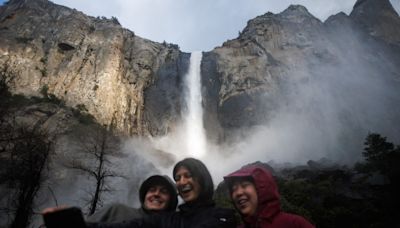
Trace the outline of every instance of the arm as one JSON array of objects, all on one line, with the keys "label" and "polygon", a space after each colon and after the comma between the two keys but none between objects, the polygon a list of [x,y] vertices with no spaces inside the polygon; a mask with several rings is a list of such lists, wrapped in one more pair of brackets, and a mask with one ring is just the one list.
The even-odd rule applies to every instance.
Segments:
[{"label": "arm", "polygon": [[81,210],[79,208],[73,207],[65,208],[67,207],[61,207],[59,208],[48,208],[43,211],[42,216],[43,214],[43,219],[47,228],[66,228],[70,227],[83,228],[87,228],[83,218]]},{"label": "arm", "polygon": [[45,209],[42,213],[46,228],[72,228],[70,227],[79,228],[144,228],[142,219],[131,220],[126,222],[118,223],[87,223],[84,221],[82,213],[80,209],[76,207],[71,207],[69,208],[51,208]]},{"label": "arm", "polygon": [[132,220],[133,219],[142,219],[145,213],[140,209],[132,208],[122,204],[112,204],[102,208],[92,215],[88,216],[86,219],[87,222],[92,223],[114,223]]}]

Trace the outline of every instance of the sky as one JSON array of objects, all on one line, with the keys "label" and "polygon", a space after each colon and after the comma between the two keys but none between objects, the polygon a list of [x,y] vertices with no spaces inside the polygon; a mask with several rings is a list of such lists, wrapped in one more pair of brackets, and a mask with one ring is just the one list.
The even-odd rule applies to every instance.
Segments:
[{"label": "sky", "polygon": [[[329,16],[341,12],[350,13],[356,0],[243,0],[132,0],[83,0],[53,0],[54,3],[62,5],[79,10],[90,16],[103,16],[110,18],[113,16],[117,18],[123,27],[127,28],[132,31],[137,35],[154,41],[178,44],[182,51],[190,52],[195,51],[208,51],[222,44],[225,40],[236,38],[238,34],[246,25],[247,21],[255,17],[269,12],[276,13],[283,12],[290,4],[299,4],[305,6],[309,12],[322,21],[326,20]],[[400,13],[400,0],[390,0],[395,9]],[[1,5],[5,0],[0,0]]]}]

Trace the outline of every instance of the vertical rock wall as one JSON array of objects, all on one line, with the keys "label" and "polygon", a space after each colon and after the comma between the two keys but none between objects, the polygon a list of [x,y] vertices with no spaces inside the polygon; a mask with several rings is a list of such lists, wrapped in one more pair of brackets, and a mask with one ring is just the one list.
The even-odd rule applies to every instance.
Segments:
[{"label": "vertical rock wall", "polygon": [[157,108],[157,124],[153,123],[152,111],[153,107],[145,109],[146,103],[153,104],[161,103],[156,95],[153,88],[166,87],[168,95],[173,94],[173,97],[179,97],[180,89],[180,82],[187,63],[187,55],[182,54],[177,46],[165,43],[161,44],[138,37],[132,32],[122,28],[116,18],[109,19],[89,17],[80,12],[42,0],[27,1],[15,0],[0,8],[0,70],[8,77],[7,81],[12,92],[32,96],[38,96],[44,87],[48,92],[65,101],[68,106],[84,108],[102,124],[111,125],[120,131],[133,135],[159,134],[178,118],[180,103],[175,101],[161,102],[164,106]]}]

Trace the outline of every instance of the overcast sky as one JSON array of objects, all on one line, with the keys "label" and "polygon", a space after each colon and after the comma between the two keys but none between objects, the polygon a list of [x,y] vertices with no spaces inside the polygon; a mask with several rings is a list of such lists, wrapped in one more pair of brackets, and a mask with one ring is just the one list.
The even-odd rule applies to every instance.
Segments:
[{"label": "overcast sky", "polygon": [[[154,41],[161,42],[165,41],[171,43],[178,44],[183,51],[191,52],[196,50],[207,51],[219,46],[228,39],[232,39],[237,37],[239,32],[244,28],[248,20],[268,12],[278,13],[284,10],[291,4],[299,4],[305,6],[311,14],[323,21],[330,16],[342,11],[349,15],[356,0],[53,0],[55,3],[79,10],[91,16],[104,16],[109,18],[113,16],[117,17],[122,26],[132,31],[137,35]],[[400,8],[400,0],[390,0],[398,13]],[[0,0],[1,4],[5,0]]]}]

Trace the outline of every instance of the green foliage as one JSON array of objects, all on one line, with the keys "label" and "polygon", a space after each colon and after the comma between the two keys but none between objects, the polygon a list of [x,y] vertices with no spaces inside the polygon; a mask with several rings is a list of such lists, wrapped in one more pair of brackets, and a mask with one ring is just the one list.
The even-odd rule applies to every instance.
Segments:
[{"label": "green foliage", "polygon": [[61,99],[60,99],[53,94],[49,94],[48,97],[47,101],[54,104],[61,106],[65,106],[65,101],[64,101]]},{"label": "green foliage", "polygon": [[366,145],[365,151],[363,153],[364,156],[368,162],[376,163],[380,164],[379,163],[383,162],[388,159],[388,156],[390,153],[394,148],[394,147],[393,143],[390,143],[386,141],[386,137],[382,137],[378,134],[369,134],[366,139],[365,145]]},{"label": "green foliage", "polygon": [[[308,162],[310,167],[298,168],[288,168],[280,171],[276,178],[281,196],[281,207],[283,211],[303,216],[317,226],[323,228],[346,227],[400,227],[400,223],[397,218],[400,214],[398,207],[400,202],[398,182],[400,178],[399,163],[400,148],[378,134],[370,134],[366,137],[364,153],[365,161],[357,163],[351,168],[340,166],[327,167],[310,165],[317,162]],[[220,184],[216,190],[215,199],[220,206],[227,207],[232,207],[227,190]]]},{"label": "green foliage", "polygon": [[87,125],[95,123],[95,119],[92,115],[88,113],[88,110],[84,104],[79,104],[77,105],[76,105],[75,109],[72,109],[74,116],[81,124]]},{"label": "green foliage", "polygon": [[387,177],[392,184],[399,180],[400,176],[400,146],[395,147],[393,143],[387,142],[386,137],[383,137],[378,134],[369,134],[366,139],[365,148],[363,154],[367,162],[364,166],[360,165],[357,167],[360,169],[364,168],[363,172],[373,172],[375,171]]},{"label": "green foliage", "polygon": [[89,33],[93,33],[96,29],[95,25],[90,25],[89,29]]},{"label": "green foliage", "polygon": [[[280,190],[282,197],[282,206],[283,210],[292,213],[301,215],[308,219],[319,227],[347,227],[352,224],[355,227],[365,227],[369,223],[368,219],[362,219],[359,213],[353,213],[356,211],[360,212],[360,208],[368,208],[370,202],[360,200],[351,196],[352,190],[347,188],[351,183],[346,181],[351,178],[352,173],[341,170],[314,170],[318,174],[314,176],[304,177],[302,179],[282,180],[278,181]],[[372,213],[367,211],[364,215]]]},{"label": "green foliage", "polygon": [[44,64],[46,64],[48,60],[47,56],[45,56],[41,58],[40,61],[41,62]]},{"label": "green foliage", "polygon": [[117,25],[121,25],[120,24],[118,20],[115,16],[112,16],[111,19],[112,22]]},{"label": "green foliage", "polygon": [[48,90],[49,90],[48,85],[43,85],[41,89],[40,88],[40,93],[41,93],[43,97],[43,101],[46,102],[52,103],[61,106],[65,106],[65,101],[57,97],[53,94],[49,93]]},{"label": "green foliage", "polygon": [[37,97],[33,97],[29,98],[23,95],[19,94],[14,94],[14,95],[9,92],[8,87],[3,76],[4,75],[1,75],[0,84],[0,98],[1,96],[0,102],[1,110],[4,110],[13,107],[20,107],[32,104],[39,102],[38,100],[42,100],[43,99]]},{"label": "green foliage", "polygon": [[[10,97],[11,95],[11,94],[8,89],[8,87],[5,81],[5,77],[4,74],[1,74],[0,77],[0,95],[2,98],[7,97]],[[1,99],[0,103],[1,102],[5,101],[3,100],[5,99]]]},{"label": "green foliage", "polygon": [[81,112],[87,112],[88,111],[84,104],[78,104],[77,106],[76,104],[76,109],[80,111]]},{"label": "green foliage", "polygon": [[19,94],[15,94],[10,97],[10,103],[12,103],[14,107],[15,106],[20,107],[25,106],[31,104],[32,104],[31,100],[23,95]]},{"label": "green foliage", "polygon": [[43,77],[47,77],[47,68],[46,67],[42,69],[40,69],[40,71]]},{"label": "green foliage", "polygon": [[42,96],[46,98],[47,96],[48,98],[48,88],[49,90],[48,85],[47,86],[46,84],[42,86],[40,90],[40,92],[42,95]]}]

